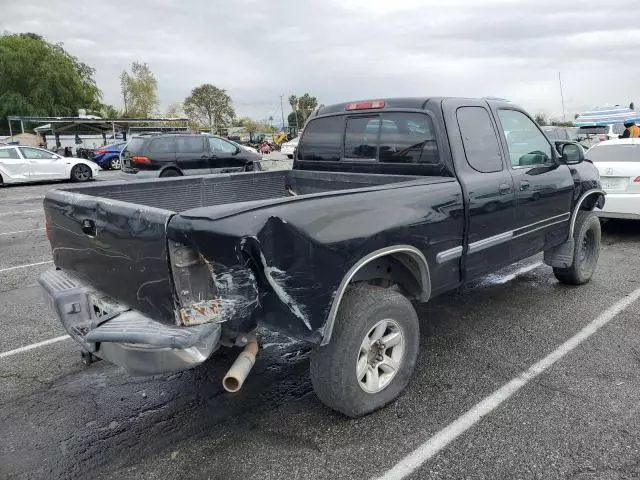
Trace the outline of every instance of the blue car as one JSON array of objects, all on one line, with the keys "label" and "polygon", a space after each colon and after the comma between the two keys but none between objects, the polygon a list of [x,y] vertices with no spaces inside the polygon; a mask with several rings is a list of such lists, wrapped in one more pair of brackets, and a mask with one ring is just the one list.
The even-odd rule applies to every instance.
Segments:
[{"label": "blue car", "polygon": [[119,142],[95,149],[94,152],[93,161],[97,163],[102,169],[107,169],[118,170],[121,168],[120,153],[126,144],[128,142]]}]

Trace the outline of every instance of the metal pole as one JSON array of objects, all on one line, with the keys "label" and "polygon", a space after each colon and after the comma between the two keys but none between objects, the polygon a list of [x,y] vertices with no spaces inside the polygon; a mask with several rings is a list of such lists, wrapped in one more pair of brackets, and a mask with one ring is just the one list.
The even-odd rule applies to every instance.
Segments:
[{"label": "metal pole", "polygon": [[[9,128],[10,136],[11,137],[13,137],[12,129],[11,124],[11,120],[8,119]],[[13,142],[13,139],[12,140]]]},{"label": "metal pole", "polygon": [[281,108],[282,122],[282,131],[284,131],[285,127],[284,119],[283,102],[283,98],[284,94],[283,93],[280,97]]},{"label": "metal pole", "polygon": [[116,141],[116,135],[115,128],[115,124],[116,123],[112,122],[112,126],[113,138],[114,144]]},{"label": "metal pole", "polygon": [[558,77],[559,81],[560,91],[562,106],[562,110],[563,122],[567,121],[566,120],[565,115],[565,108],[564,101],[562,83],[561,78],[561,74],[562,73],[558,72]]},{"label": "metal pole", "polygon": [[24,134],[24,125],[22,120],[20,120],[20,122],[22,134]]}]

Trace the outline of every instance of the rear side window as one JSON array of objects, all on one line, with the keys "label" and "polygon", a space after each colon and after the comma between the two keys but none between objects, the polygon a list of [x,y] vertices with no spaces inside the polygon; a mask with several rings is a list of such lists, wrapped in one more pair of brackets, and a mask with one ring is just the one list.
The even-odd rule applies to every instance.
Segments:
[{"label": "rear side window", "polygon": [[163,153],[161,154],[175,153],[176,149],[175,138],[171,137],[161,137],[152,139],[149,146],[149,151],[153,153]]},{"label": "rear side window", "polygon": [[468,164],[477,171],[485,173],[496,172],[503,170],[503,164],[498,141],[491,119],[487,111],[481,107],[462,107],[457,110],[457,118],[462,138],[463,144]]},{"label": "rear side window", "polygon": [[204,136],[190,136],[186,137],[177,137],[177,153],[200,153],[204,151]]},{"label": "rear side window", "polygon": [[326,117],[313,120],[305,127],[299,148],[299,157],[301,160],[324,161],[339,161],[341,153],[342,141],[344,125],[344,117],[340,116],[334,117]]},{"label": "rear side window", "polygon": [[631,144],[607,145],[607,144],[595,146],[588,151],[586,156],[590,161],[602,163],[605,162],[633,162],[640,163],[640,143],[635,143]]},{"label": "rear side window", "polygon": [[139,153],[145,142],[145,139],[140,137],[133,137],[126,145],[124,149],[124,150],[133,154]]},{"label": "rear side window", "polygon": [[0,158],[11,159],[18,159],[20,158],[15,148],[9,148],[7,149],[0,149]]}]

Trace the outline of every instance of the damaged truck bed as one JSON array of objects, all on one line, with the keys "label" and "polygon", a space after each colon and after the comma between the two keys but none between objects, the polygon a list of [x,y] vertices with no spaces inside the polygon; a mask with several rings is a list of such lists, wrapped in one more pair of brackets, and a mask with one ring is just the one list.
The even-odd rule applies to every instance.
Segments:
[{"label": "damaged truck bed", "polygon": [[46,226],[56,268],[39,278],[68,333],[88,352],[142,375],[182,370],[202,364],[220,346],[247,346],[223,382],[228,391],[239,390],[255,359],[257,325],[312,344],[311,376],[316,393],[325,404],[352,417],[369,412],[393,400],[406,387],[416,361],[420,337],[418,319],[411,300],[424,301],[480,276],[542,251],[560,281],[576,284],[588,282],[596,265],[600,239],[599,223],[592,210],[605,202],[596,170],[574,143],[560,142],[552,146],[530,117],[511,103],[480,99],[407,98],[348,103],[319,108],[309,119],[295,153],[293,170],[103,183],[48,191],[44,202]]}]

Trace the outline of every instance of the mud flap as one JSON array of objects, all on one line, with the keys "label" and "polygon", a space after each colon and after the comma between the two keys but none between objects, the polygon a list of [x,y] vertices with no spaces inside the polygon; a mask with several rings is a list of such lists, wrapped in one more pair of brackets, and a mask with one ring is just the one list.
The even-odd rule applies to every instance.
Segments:
[{"label": "mud flap", "polygon": [[575,244],[574,238],[570,238],[564,243],[558,246],[544,252],[544,263],[552,267],[565,268],[569,268],[573,263]]}]

